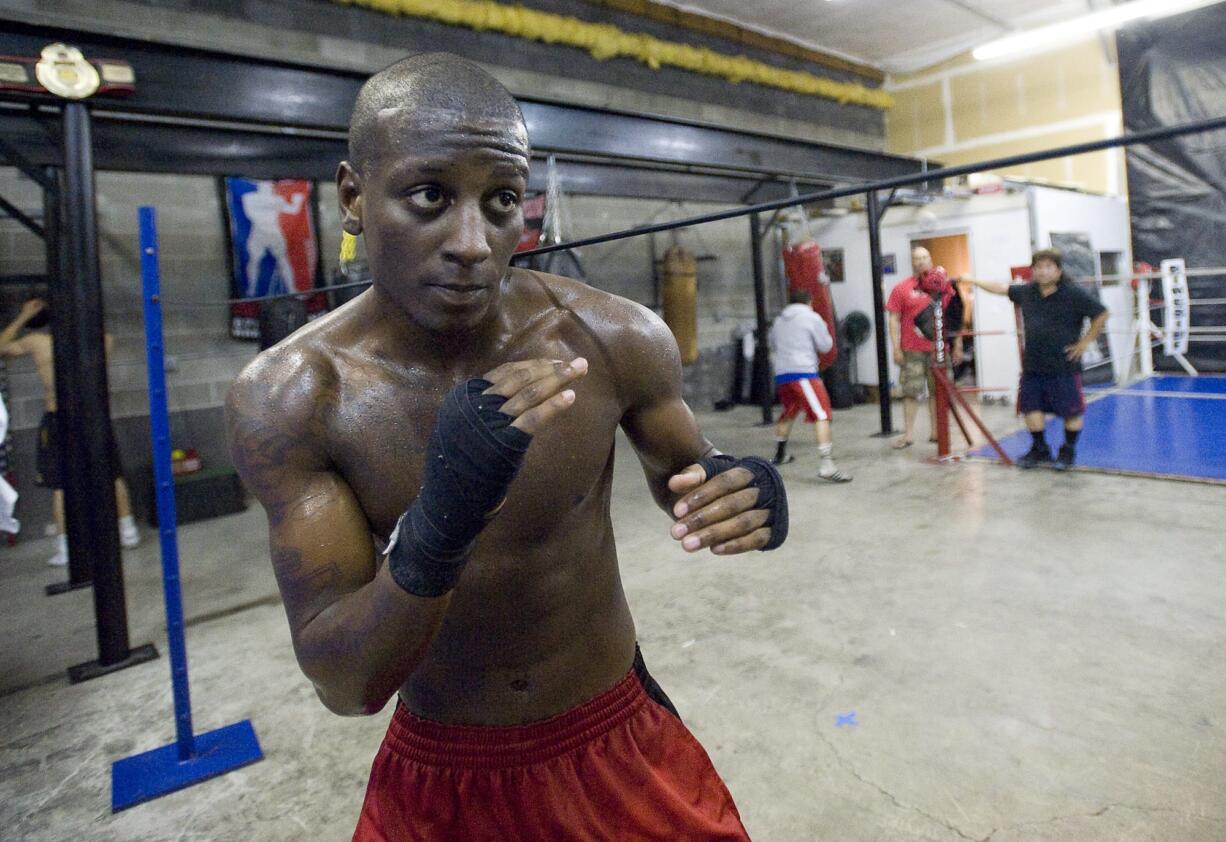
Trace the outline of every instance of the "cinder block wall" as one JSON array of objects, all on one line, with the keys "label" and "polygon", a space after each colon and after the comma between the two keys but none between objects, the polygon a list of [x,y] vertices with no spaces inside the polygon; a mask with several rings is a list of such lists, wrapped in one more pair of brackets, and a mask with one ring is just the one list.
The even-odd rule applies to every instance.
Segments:
[{"label": "cinder block wall", "polygon": [[[220,196],[216,180],[212,177],[101,172],[96,175],[100,259],[107,330],[115,340],[108,366],[111,411],[125,469],[138,509],[144,510],[150,462],[147,383],[138,255],[137,207],[150,204],[157,209],[163,287],[168,397],[175,446],[195,447],[209,464],[228,464],[221,410],[229,383],[256,354],[256,344],[229,338],[227,306],[187,306],[202,302],[221,302],[231,295],[225,256],[226,243]],[[20,494],[19,515],[32,533],[42,534],[42,527],[50,518],[50,494],[33,486],[35,433],[44,408],[41,382],[30,358],[7,359],[9,386],[7,406],[13,438],[9,461]],[[0,275],[44,273],[45,253],[42,241],[11,218],[0,219]],[[340,233],[333,185],[319,185],[321,238],[326,274],[335,269]],[[0,193],[37,220],[42,218],[42,199],[39,187],[12,168],[0,168]],[[0,320],[13,319],[22,300],[40,291],[22,286],[0,287]]]},{"label": "cinder block wall", "polygon": [[[753,323],[755,316],[749,223],[744,219],[730,219],[648,237],[638,237],[582,249],[581,258],[590,284],[659,310],[657,283],[652,271],[652,260],[659,261],[675,240],[699,259],[697,300],[699,359],[683,371],[684,397],[694,408],[707,409],[730,392],[734,355],[731,336],[738,324]],[[696,215],[724,207],[710,204],[575,197],[568,202],[571,211],[567,237],[578,238]],[[768,314],[773,317],[783,306],[777,258],[768,239],[763,248]]]}]

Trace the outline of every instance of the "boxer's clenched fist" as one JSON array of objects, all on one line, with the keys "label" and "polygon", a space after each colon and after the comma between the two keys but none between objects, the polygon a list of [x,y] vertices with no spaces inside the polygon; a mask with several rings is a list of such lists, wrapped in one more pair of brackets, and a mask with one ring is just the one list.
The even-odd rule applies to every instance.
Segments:
[{"label": "boxer's clenched fist", "polygon": [[732,554],[755,550],[771,550],[782,544],[787,535],[788,519],[787,499],[781,477],[767,461],[756,457],[736,458],[722,454],[703,459],[670,478],[669,489],[684,496],[676,502],[673,513],[677,520],[670,532],[690,553],[709,546],[716,554]]},{"label": "boxer's clenched fist", "polygon": [[511,425],[530,435],[534,435],[553,419],[568,409],[574,403],[575,393],[568,387],[586,374],[588,367],[586,359],[579,357],[568,363],[559,360],[537,359],[503,364],[483,376],[491,384],[484,393],[504,396],[507,400],[500,408],[501,412],[514,418]]}]

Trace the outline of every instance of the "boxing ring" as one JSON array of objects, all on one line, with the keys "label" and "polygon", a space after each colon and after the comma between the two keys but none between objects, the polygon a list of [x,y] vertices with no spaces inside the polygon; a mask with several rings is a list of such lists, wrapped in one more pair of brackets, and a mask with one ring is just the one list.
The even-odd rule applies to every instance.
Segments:
[{"label": "boxing ring", "polygon": [[[1158,376],[1144,378],[1125,387],[1101,390],[1089,396],[1084,429],[1078,442],[1076,470],[1138,476],[1226,484],[1226,376]],[[1000,439],[1000,446],[1014,460],[1031,447],[1031,436],[1025,429]],[[1054,417],[1046,426],[1048,441],[1062,441],[1063,421]],[[971,457],[995,458],[990,446],[972,450]]]},{"label": "boxing ring", "polygon": [[[1193,324],[1192,313],[1205,312],[1219,317],[1217,308],[1226,307],[1226,298],[1194,298],[1188,292],[1187,277],[1226,276],[1226,269],[1187,269],[1182,259],[1163,260],[1162,271],[1134,276],[1136,295],[1131,331],[1132,346],[1126,382],[1120,385],[1088,388],[1085,426],[1078,443],[1075,470],[1219,484],[1226,484],[1226,375],[1201,375],[1185,357],[1191,342],[1226,342],[1226,325]],[[1024,428],[999,440],[1000,449],[1013,460],[1030,448],[1031,435]],[[1153,358],[1157,346],[1184,370],[1183,374],[1156,373]],[[1049,441],[1062,441],[1063,421],[1054,417],[1044,427]],[[995,459],[998,453],[990,445],[971,449],[969,458]]]}]

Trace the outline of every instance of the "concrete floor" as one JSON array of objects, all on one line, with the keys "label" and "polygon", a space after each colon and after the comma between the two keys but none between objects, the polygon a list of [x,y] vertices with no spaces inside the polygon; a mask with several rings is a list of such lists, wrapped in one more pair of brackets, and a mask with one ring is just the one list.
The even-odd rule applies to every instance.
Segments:
[{"label": "concrete floor", "polygon": [[[630,448],[619,446],[614,504],[623,574],[646,658],[727,781],[755,840],[1226,840],[1226,549],[1222,538],[1226,488],[1088,474],[1025,473],[979,462],[931,467],[922,445],[897,453],[874,437],[876,409],[862,406],[837,415],[838,455],[857,480],[845,487],[817,483],[814,446],[797,442],[798,461],[787,467],[793,526],[788,545],[775,554],[729,559],[684,556],[648,496]],[[391,710],[360,720],[327,714],[296,667],[266,554],[263,516],[255,510],[180,530],[196,729],[202,732],[250,717],[266,753],[263,762],[113,816],[109,811],[111,761],[174,739],[167,658],[84,684],[68,686],[62,670],[95,655],[90,591],[46,599],[41,587],[63,575],[44,566],[51,542],[37,539],[0,552],[0,685],[0,837],[23,840],[344,840],[352,832],[371,761]],[[149,537],[125,562],[132,643],[165,643],[156,542]],[[711,440],[728,451],[770,453],[772,433],[754,425],[756,410],[701,416]],[[987,416],[1002,431],[1016,422],[999,408]]]}]

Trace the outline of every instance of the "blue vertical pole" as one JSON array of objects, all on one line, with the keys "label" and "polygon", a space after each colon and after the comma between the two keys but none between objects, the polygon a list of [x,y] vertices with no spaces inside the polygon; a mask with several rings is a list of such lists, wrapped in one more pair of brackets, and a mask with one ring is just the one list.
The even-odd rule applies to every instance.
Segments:
[{"label": "blue vertical pole", "polygon": [[177,521],[171,460],[171,447],[165,377],[162,317],[160,298],[160,278],[155,211],[153,207],[140,207],[139,214],[142,283],[152,441],[152,451],[163,578],[176,724],[176,741],[179,759],[186,762],[195,752],[191,713],[176,532]]}]

